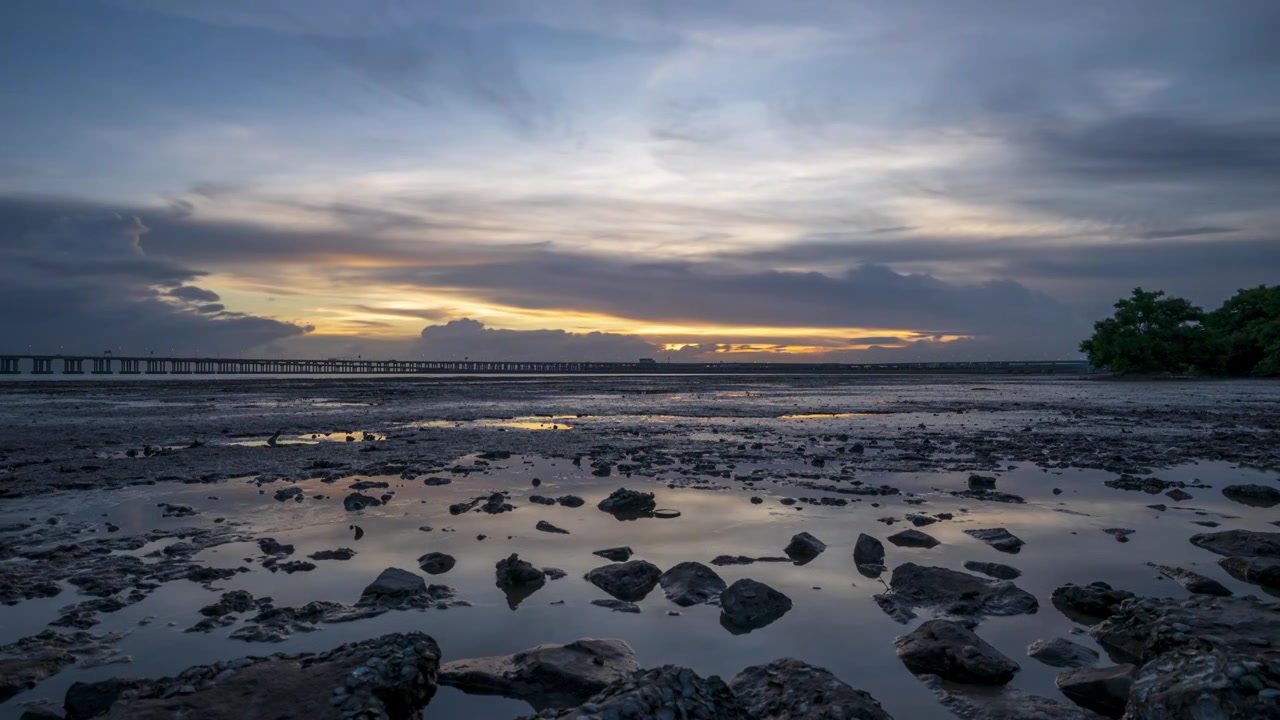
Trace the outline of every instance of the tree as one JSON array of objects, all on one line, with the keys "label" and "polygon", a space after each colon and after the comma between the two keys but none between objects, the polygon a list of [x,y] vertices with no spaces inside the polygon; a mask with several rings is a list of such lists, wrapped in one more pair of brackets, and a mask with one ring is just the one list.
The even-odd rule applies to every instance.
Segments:
[{"label": "tree", "polygon": [[1139,287],[1134,290],[1131,297],[1119,300],[1114,306],[1116,310],[1113,317],[1095,323],[1093,336],[1081,343],[1080,349],[1094,366],[1124,373],[1173,372],[1188,372],[1203,367],[1211,353],[1208,333],[1204,325],[1205,312],[1182,298],[1166,297],[1163,291],[1146,292]]},{"label": "tree", "polygon": [[1254,288],[1240,290],[1219,308],[1208,315],[1205,323],[1213,337],[1219,357],[1213,370],[1231,375],[1280,375],[1280,287],[1259,286]]}]

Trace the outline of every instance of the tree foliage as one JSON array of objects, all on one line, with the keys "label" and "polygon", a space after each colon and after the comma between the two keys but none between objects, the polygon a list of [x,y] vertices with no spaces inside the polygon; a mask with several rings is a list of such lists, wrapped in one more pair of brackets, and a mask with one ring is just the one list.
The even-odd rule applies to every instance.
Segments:
[{"label": "tree foliage", "polygon": [[1280,375],[1280,287],[1259,287],[1239,291],[1218,309],[1209,313],[1181,298],[1167,297],[1163,291],[1145,291],[1137,287],[1130,297],[1116,302],[1114,316],[1095,323],[1093,335],[1079,346],[1094,366],[1125,373],[1166,372],[1241,375]]}]

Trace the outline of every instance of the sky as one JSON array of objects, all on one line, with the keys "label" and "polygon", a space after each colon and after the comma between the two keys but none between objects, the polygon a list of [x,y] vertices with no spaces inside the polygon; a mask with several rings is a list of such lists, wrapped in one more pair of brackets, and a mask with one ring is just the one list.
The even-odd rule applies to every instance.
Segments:
[{"label": "sky", "polygon": [[1212,308],[1239,288],[1280,282],[1280,4],[1272,0],[963,0],[431,0],[5,0],[0,15],[0,352],[453,359],[867,362],[1079,358],[1079,340],[1132,288],[1160,289]]}]

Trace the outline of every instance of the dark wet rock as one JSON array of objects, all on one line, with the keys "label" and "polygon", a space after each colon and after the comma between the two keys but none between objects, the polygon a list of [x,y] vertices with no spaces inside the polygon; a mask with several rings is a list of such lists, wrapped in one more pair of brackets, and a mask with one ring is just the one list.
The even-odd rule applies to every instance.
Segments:
[{"label": "dark wet rock", "polygon": [[978,474],[971,474],[968,478],[968,486],[972,489],[994,489],[997,482],[996,476],[986,476]]},{"label": "dark wet rock", "polygon": [[561,569],[553,567],[544,567],[542,570],[547,579],[553,581],[567,577],[567,572]]},{"label": "dark wet rock", "polygon": [[618,599],[632,602],[642,600],[656,585],[662,572],[655,564],[642,560],[633,560],[623,563],[616,563],[595,568],[586,574],[586,580]]},{"label": "dark wet rock", "polygon": [[585,504],[585,500],[577,496],[571,495],[567,495],[556,498],[556,503],[564,507],[575,508],[583,506]]},{"label": "dark wet rock", "polygon": [[784,550],[785,554],[794,561],[802,564],[813,560],[826,549],[826,545],[808,532],[802,532],[793,536]]},{"label": "dark wet rock", "polygon": [[71,687],[67,696],[68,720],[78,720],[99,715],[108,720],[169,720],[177,716],[205,720],[275,720],[279,718],[337,719],[342,718],[401,718],[415,715],[434,697],[440,650],[432,638],[418,632],[393,634],[341,646],[323,653],[252,657],[189,668],[174,677],[152,680],[124,681],[114,680]]},{"label": "dark wet rock", "polygon": [[1012,554],[1017,554],[1025,543],[1004,528],[986,528],[984,529],[966,529],[964,533],[984,542],[999,551]]},{"label": "dark wet rock", "polygon": [[904,623],[915,616],[914,607],[924,607],[970,622],[976,622],[987,616],[1001,616],[1036,613],[1039,605],[1035,597],[1008,581],[988,579],[944,568],[906,563],[895,568],[890,583],[890,592],[874,596],[880,607],[897,620]]},{"label": "dark wet rock", "polygon": [[998,563],[974,561],[966,561],[964,564],[965,569],[992,577],[997,579],[1006,580],[1012,580],[1021,576],[1021,571],[1010,566]]},{"label": "dark wet rock", "polygon": [[201,608],[199,612],[204,616],[213,618],[220,617],[233,613],[244,613],[256,609],[270,600],[256,601],[250,592],[243,590],[236,590],[223,593],[219,601]]},{"label": "dark wet rock", "polygon": [[1118,542],[1125,543],[1129,542],[1129,536],[1135,533],[1136,531],[1132,529],[1120,528],[1108,528],[1103,530],[1103,532],[1115,538]]},{"label": "dark wet rock", "polygon": [[418,560],[420,569],[432,575],[436,575],[445,573],[452,569],[456,563],[456,559],[452,556],[444,553],[436,552],[433,552],[422,555]]},{"label": "dark wet rock", "polygon": [[565,645],[544,645],[507,656],[466,659],[447,663],[440,667],[439,680],[441,685],[454,687],[471,694],[498,695],[525,701],[536,709],[577,707],[614,682],[623,680],[639,669],[632,648],[621,640],[582,639]]},{"label": "dark wet rock", "polygon": [[864,533],[859,535],[856,541],[853,555],[855,564],[860,568],[865,565],[883,566],[885,558],[885,552],[883,544],[877,539]]},{"label": "dark wet rock", "polygon": [[1152,563],[1147,564],[1154,568],[1163,575],[1176,581],[1191,593],[1224,596],[1232,595],[1232,591],[1217,581],[1199,574],[1182,568]]},{"label": "dark wet rock", "polygon": [[190,517],[199,513],[190,506],[165,503],[158,503],[157,507],[162,508],[162,517]]},{"label": "dark wet rock", "polygon": [[721,612],[720,619],[721,625],[734,634],[744,634],[768,625],[785,615],[792,607],[792,600],[782,593],[763,583],[750,579],[740,579],[723,591],[720,597]]},{"label": "dark wet rock", "polygon": [[1065,696],[1080,706],[1111,718],[1119,718],[1124,715],[1134,678],[1135,666],[1126,664],[1103,668],[1076,668],[1063,671],[1057,676],[1056,684]]},{"label": "dark wet rock", "polygon": [[193,582],[204,584],[212,583],[216,581],[229,579],[237,574],[237,569],[231,568],[217,568],[206,566],[193,566],[185,573],[185,578]]},{"label": "dark wet rock", "polygon": [[276,563],[271,561],[263,562],[263,566],[274,572],[281,570],[285,571],[288,575],[297,572],[308,572],[314,570],[317,566],[313,563],[305,561],[290,561],[282,563]]},{"label": "dark wet rock", "polygon": [[409,571],[398,568],[391,567],[383,570],[373,582],[363,589],[360,600],[375,599],[379,601],[404,598],[420,594],[426,591],[426,582],[422,577]]},{"label": "dark wet rock", "polygon": [[484,499],[484,503],[480,505],[480,510],[488,514],[499,514],[514,511],[514,506],[507,502],[507,498],[501,493],[493,493]]},{"label": "dark wet rock", "polygon": [[1189,540],[1192,544],[1220,555],[1232,557],[1251,557],[1280,558],[1280,532],[1260,532],[1248,530],[1230,530],[1193,535]]},{"label": "dark wet rock", "polygon": [[616,612],[621,612],[634,614],[638,614],[642,612],[640,606],[634,603],[613,598],[607,598],[605,599],[594,599],[589,603],[593,605],[606,608]]},{"label": "dark wet rock", "polygon": [[535,529],[539,531],[556,534],[570,534],[568,531],[558,527],[546,521],[538,521],[535,526]]},{"label": "dark wet rock", "polygon": [[46,630],[36,635],[27,637],[0,647],[0,703],[33,687],[77,661],[93,664],[107,664],[114,661],[127,661],[127,656],[113,656],[113,646],[125,637],[123,633],[97,634],[83,631],[68,633]]},{"label": "dark wet rock", "polygon": [[1140,665],[1151,662],[1170,651],[1185,649],[1197,652],[1213,651],[1237,662],[1261,660],[1264,666],[1274,659],[1275,648],[1280,648],[1280,606],[1251,597],[1225,597],[1197,596],[1186,600],[1173,599],[1135,598],[1127,601],[1107,620],[1090,629],[1094,637],[1117,660]]},{"label": "dark wet rock", "polygon": [[390,488],[390,483],[383,481],[376,481],[367,480],[356,482],[349,486],[349,489],[359,491],[369,489],[375,489]]},{"label": "dark wet rock", "polygon": [[1236,557],[1230,557],[1219,560],[1219,565],[1233,577],[1241,581],[1270,588],[1280,588],[1280,558]]},{"label": "dark wet rock", "polygon": [[672,509],[657,509],[652,512],[652,517],[659,519],[672,519],[681,517],[682,513],[680,511]]},{"label": "dark wet rock", "polygon": [[918,527],[928,526],[939,521],[937,518],[918,514],[907,514],[906,518],[913,526]]},{"label": "dark wet rock", "polygon": [[713,565],[720,566],[743,565],[753,564],[757,559],[747,556],[738,556],[720,555],[709,562]]},{"label": "dark wet rock", "polygon": [[1185,483],[1174,481],[1167,481],[1159,478],[1147,476],[1143,477],[1125,474],[1117,478],[1105,481],[1106,486],[1116,489],[1130,491],[1139,491],[1154,495],[1169,489],[1186,487]]},{"label": "dark wet rock", "polygon": [[961,491],[951,491],[951,495],[957,497],[982,501],[1016,504],[1022,504],[1026,501],[1021,497],[1013,494],[992,490],[970,489]]},{"label": "dark wet rock", "polygon": [[476,498],[465,502],[451,504],[448,509],[451,515],[459,515],[473,510],[484,498]]},{"label": "dark wet rock", "polygon": [[1232,501],[1256,507],[1270,508],[1280,503],[1280,490],[1274,487],[1256,484],[1238,484],[1226,486],[1222,490],[1222,494]]},{"label": "dark wet rock", "polygon": [[61,608],[58,617],[48,624],[52,626],[63,627],[70,627],[84,630],[99,624],[99,613],[107,613],[116,612],[140,600],[145,596],[135,592],[125,599],[114,597],[96,598]]},{"label": "dark wet rock", "polygon": [[595,555],[616,562],[624,562],[630,559],[633,554],[632,548],[626,546],[617,547],[604,549],[592,552]]},{"label": "dark wet rock", "polygon": [[1037,640],[1027,648],[1027,655],[1050,667],[1070,668],[1093,666],[1099,659],[1099,654],[1092,649],[1060,637],[1050,640]]},{"label": "dark wet rock", "polygon": [[1165,493],[1166,496],[1177,502],[1188,500],[1194,498],[1191,494],[1181,489],[1176,488]]},{"label": "dark wet rock", "polygon": [[380,506],[382,503],[379,499],[368,496],[358,492],[352,492],[343,501],[344,508],[348,511],[359,511],[369,507]]},{"label": "dark wet rock", "polygon": [[258,545],[261,551],[266,555],[279,556],[291,555],[294,551],[294,546],[290,544],[282,544],[271,538],[258,539]]},{"label": "dark wet rock", "polygon": [[616,516],[639,517],[653,513],[656,508],[656,504],[653,493],[646,493],[619,488],[598,504],[598,509]]},{"label": "dark wet rock", "polygon": [[770,663],[746,668],[731,681],[730,687],[750,717],[762,720],[771,718],[797,720],[893,720],[870,694],[847,685],[824,668],[813,666],[793,658],[782,658]]},{"label": "dark wet rock", "polygon": [[429,477],[423,480],[424,486],[442,486],[452,484],[452,479],[443,477]]},{"label": "dark wet rock", "polygon": [[921,531],[913,529],[906,529],[888,537],[888,541],[899,547],[926,548],[924,549],[935,547],[941,543],[930,535]]},{"label": "dark wet rock", "polygon": [[1116,590],[1104,582],[1098,581],[1082,586],[1069,583],[1055,589],[1052,594],[1052,603],[1067,617],[1077,622],[1091,625],[1099,620],[1106,619],[1116,612],[1123,601],[1135,597],[1133,593],[1122,590]]},{"label": "dark wet rock", "polygon": [[347,548],[339,548],[332,550],[323,550],[309,555],[308,557],[314,560],[349,560],[357,554],[357,551]]},{"label": "dark wet rock", "polygon": [[289,500],[293,500],[302,501],[304,494],[302,488],[295,487],[281,488],[274,493],[273,498],[277,501],[283,502]]},{"label": "dark wet rock", "polygon": [[533,495],[528,498],[528,501],[535,504],[551,506],[557,504],[555,499],[539,495]]},{"label": "dark wet rock", "polygon": [[526,561],[520,560],[517,554],[513,553],[508,558],[498,561],[496,568],[497,585],[506,595],[509,607],[513,610],[525,599],[542,587],[546,581],[546,576],[544,572]]},{"label": "dark wet rock", "polygon": [[[704,679],[689,669],[671,665],[667,665],[637,672],[613,683],[578,707],[557,712],[547,711],[538,715],[540,719],[579,720],[600,720],[606,718],[662,719],[719,720],[756,720],[743,709],[732,691],[719,677],[714,676]],[[517,720],[535,720],[528,716]]]},{"label": "dark wet rock", "polygon": [[361,539],[365,534],[363,529],[360,526],[352,525],[349,527],[354,531],[354,535],[353,539],[357,541]]},{"label": "dark wet rock", "polygon": [[749,501],[753,504],[762,504],[765,500],[761,497],[757,496],[752,496]]},{"label": "dark wet rock", "polygon": [[726,583],[714,570],[698,562],[688,561],[677,564],[660,575],[659,582],[667,598],[679,606],[686,607],[698,604],[718,602],[721,594],[726,588]]},{"label": "dark wet rock", "polygon": [[896,641],[897,654],[910,671],[917,674],[932,674],[954,682],[990,685],[1002,685],[1010,681],[1019,669],[1018,665],[962,625],[948,620],[929,620]]},{"label": "dark wet rock", "polygon": [[948,683],[933,675],[921,675],[923,682],[938,698],[941,704],[960,720],[1101,720],[1101,716],[1070,703],[1025,692],[1006,686],[996,689],[989,686],[973,686]]}]

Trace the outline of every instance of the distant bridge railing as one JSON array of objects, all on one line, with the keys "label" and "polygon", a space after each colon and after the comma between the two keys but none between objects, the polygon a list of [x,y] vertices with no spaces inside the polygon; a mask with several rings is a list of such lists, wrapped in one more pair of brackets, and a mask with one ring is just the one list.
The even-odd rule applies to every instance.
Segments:
[{"label": "distant bridge railing", "polygon": [[868,374],[877,373],[1086,374],[1094,371],[1086,361],[985,361],[889,363],[751,363],[732,362],[712,363],[595,362],[457,361],[334,359],[318,360],[296,359],[250,359],[203,357],[108,356],[19,354],[0,356],[0,375],[109,374],[134,375],[322,375],[333,374],[382,375],[443,374]]}]

